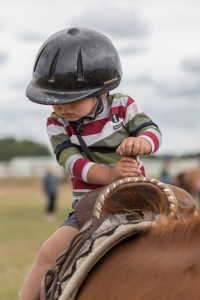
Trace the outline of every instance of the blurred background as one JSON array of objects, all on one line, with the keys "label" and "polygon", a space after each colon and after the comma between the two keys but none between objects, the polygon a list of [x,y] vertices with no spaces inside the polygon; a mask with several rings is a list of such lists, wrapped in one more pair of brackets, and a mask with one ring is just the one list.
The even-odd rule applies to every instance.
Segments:
[{"label": "blurred background", "polygon": [[[51,107],[38,105],[29,101],[25,95],[26,88],[32,77],[32,70],[37,52],[47,38],[58,31],[72,27],[88,27],[104,33],[115,45],[120,56],[123,72],[122,82],[115,91],[130,95],[158,125],[163,135],[163,144],[156,154],[143,159],[146,166],[147,174],[163,181],[181,186],[191,193],[195,199],[199,210],[200,146],[200,21],[200,0],[170,0],[166,1],[152,0],[113,0],[96,2],[90,0],[78,1],[59,0],[55,1],[39,0],[1,0],[0,25],[0,102],[1,106],[0,127],[0,235],[1,240],[0,261],[0,299],[12,300],[17,298],[17,294],[41,244],[60,224],[70,210],[71,196],[71,186],[66,175],[54,159],[46,131],[46,119],[51,112]],[[59,180],[54,221],[50,222],[45,218],[46,206],[46,197],[43,187],[43,179],[49,167],[53,168],[54,174]]]}]

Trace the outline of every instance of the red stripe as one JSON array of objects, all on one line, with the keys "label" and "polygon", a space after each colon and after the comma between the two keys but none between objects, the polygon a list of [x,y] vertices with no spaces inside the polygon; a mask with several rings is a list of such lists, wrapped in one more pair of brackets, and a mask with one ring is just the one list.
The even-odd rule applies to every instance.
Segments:
[{"label": "red stripe", "polygon": [[100,185],[88,183],[78,179],[79,178],[72,178],[71,180],[72,182],[73,190],[80,189],[80,190],[83,189],[88,189],[92,190],[96,189],[100,187],[102,187],[102,185]]},{"label": "red stripe", "polygon": [[46,125],[47,127],[51,125],[52,124],[57,125],[55,126],[60,126],[64,127],[66,131],[69,136],[76,135],[75,128],[71,126],[69,126],[69,125],[65,127],[62,123],[58,121],[58,120],[51,117],[50,116],[47,120]]},{"label": "red stripe", "polygon": [[46,126],[48,126],[52,124],[60,126],[63,126],[64,127],[62,123],[58,121],[58,120],[51,117],[50,117],[47,119]]},{"label": "red stripe", "polygon": [[159,147],[159,141],[156,135],[151,132],[148,132],[146,131],[142,133],[141,136],[146,136],[150,137],[154,144],[154,148],[155,146],[153,153],[157,151]]},{"label": "red stripe", "polygon": [[84,167],[88,162],[88,160],[83,158],[78,158],[80,159],[77,159],[73,166],[73,170],[72,171],[73,175],[79,179],[82,179],[82,171]]},{"label": "red stripe", "polygon": [[140,174],[145,177],[146,176],[144,167],[143,165],[140,169],[142,173]]},{"label": "red stripe", "polygon": [[110,115],[109,120],[112,120],[112,116],[113,114],[117,114],[119,117],[120,118],[125,119],[127,108],[128,107],[122,106],[117,106],[119,107],[115,107],[111,108],[111,112]]},{"label": "red stripe", "polygon": [[72,135],[76,135],[76,133],[75,128],[69,125],[65,127],[65,129],[67,133],[71,138]]},{"label": "red stripe", "polygon": [[106,119],[99,120],[95,120],[87,124],[84,124],[84,130],[82,134],[80,135],[85,136],[86,136],[100,133],[102,129],[108,121],[108,118],[104,118]]},{"label": "red stripe", "polygon": [[127,107],[133,103],[135,102],[134,99],[133,100],[130,96],[129,98],[128,96]]},{"label": "red stripe", "polygon": [[[127,104],[126,103],[127,106],[123,106],[123,105],[115,107],[112,107],[110,111],[110,115],[107,118],[99,120],[94,120],[94,121],[84,125],[84,131],[82,134],[82,136],[86,136],[100,133],[105,125],[107,123],[111,121],[112,121],[112,116],[113,114],[117,114],[119,118],[124,119],[125,119],[127,110],[127,107],[133,103],[136,102],[130,97],[128,97]],[[52,124],[65,127],[64,126],[62,123],[55,119],[51,117],[50,116],[47,120],[47,126],[48,126]],[[76,135],[75,128],[71,126],[66,126],[65,129],[69,136]]]},{"label": "red stripe", "polygon": [[113,114],[117,114],[121,119],[125,119],[126,115],[127,108],[123,106],[117,106],[119,107],[115,107],[111,108],[110,113],[110,114],[107,118],[99,120],[94,120],[94,121],[84,125],[84,131],[82,134],[82,136],[86,136],[100,133],[105,125],[106,124],[111,121],[112,121],[112,116]]}]

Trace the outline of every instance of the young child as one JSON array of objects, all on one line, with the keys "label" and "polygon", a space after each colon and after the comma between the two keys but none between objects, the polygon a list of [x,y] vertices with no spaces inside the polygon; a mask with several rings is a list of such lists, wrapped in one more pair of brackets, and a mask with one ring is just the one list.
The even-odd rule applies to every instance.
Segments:
[{"label": "young child", "polygon": [[[65,168],[71,178],[73,190],[73,200],[72,207],[75,208],[77,202],[86,193],[98,187],[107,185],[121,178],[132,176],[145,175],[145,171],[141,162],[133,158],[139,155],[146,155],[157,151],[161,143],[161,134],[157,125],[141,110],[133,99],[127,95],[117,94],[109,95],[109,92],[119,85],[122,74],[121,64],[117,51],[109,39],[97,31],[85,28],[71,28],[59,32],[50,37],[42,46],[36,58],[33,74],[33,78],[28,87],[26,94],[31,101],[41,104],[52,105],[54,111],[47,121],[47,132],[59,164]],[[60,253],[66,249],[72,239],[78,232],[76,221],[73,211],[69,217],[51,237],[43,244],[33,265],[26,279],[20,294],[20,300],[38,300],[41,281],[46,271],[56,267],[56,259]]]}]

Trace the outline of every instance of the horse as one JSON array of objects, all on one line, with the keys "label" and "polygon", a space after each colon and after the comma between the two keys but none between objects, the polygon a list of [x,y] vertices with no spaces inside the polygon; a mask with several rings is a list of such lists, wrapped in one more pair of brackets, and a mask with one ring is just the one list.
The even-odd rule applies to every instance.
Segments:
[{"label": "horse", "polygon": [[[199,179],[200,175],[200,167],[197,167],[197,168],[185,171],[178,174],[175,179],[175,183],[181,188],[185,190],[191,195],[195,198],[197,193],[197,190],[196,183],[198,177]],[[198,211],[200,208],[200,207],[197,207]]]},{"label": "horse", "polygon": [[179,221],[151,228],[138,235],[127,238],[113,248],[92,268],[78,292],[76,300],[94,300],[111,299],[120,300],[124,299],[128,300],[132,299],[137,300],[154,300],[158,299],[167,300],[196,300],[200,299],[200,286],[199,282],[200,276],[200,218],[194,218],[185,222]]},{"label": "horse", "polygon": [[57,268],[47,273],[43,281],[43,286],[41,290],[46,296],[40,299],[78,300],[103,299],[134,299],[138,300],[175,299],[199,299],[200,295],[199,279],[200,271],[200,262],[199,251],[200,241],[199,237],[200,231],[200,218],[195,216],[195,202],[191,195],[180,188],[162,183],[157,180],[139,177],[120,180],[104,188],[100,188],[89,193],[81,199],[76,208],[75,213],[80,232],[74,239],[69,247],[57,260]]}]

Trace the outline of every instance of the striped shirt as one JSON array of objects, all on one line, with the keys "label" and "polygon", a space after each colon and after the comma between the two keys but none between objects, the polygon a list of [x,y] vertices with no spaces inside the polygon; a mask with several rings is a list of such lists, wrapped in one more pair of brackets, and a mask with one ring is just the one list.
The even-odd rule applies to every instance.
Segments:
[{"label": "striped shirt", "polygon": [[[161,132],[155,123],[142,111],[131,97],[120,94],[113,94],[103,100],[103,111],[93,120],[88,116],[83,118],[84,130],[81,135],[88,147],[95,162],[91,162],[86,156],[81,147],[76,135],[75,128],[71,126],[67,120],[60,117],[53,112],[47,120],[47,130],[53,150],[57,158],[58,163],[66,169],[72,182],[73,192],[73,200],[78,200],[86,193],[96,188],[100,187],[100,185],[92,184],[88,183],[87,178],[88,171],[94,163],[111,168],[122,157],[116,153],[116,149],[124,139],[131,136],[136,137],[141,137],[145,138],[151,143],[152,149],[152,153],[156,152],[159,148],[161,144]],[[140,168],[144,177],[145,171],[142,163],[140,160]]]}]

